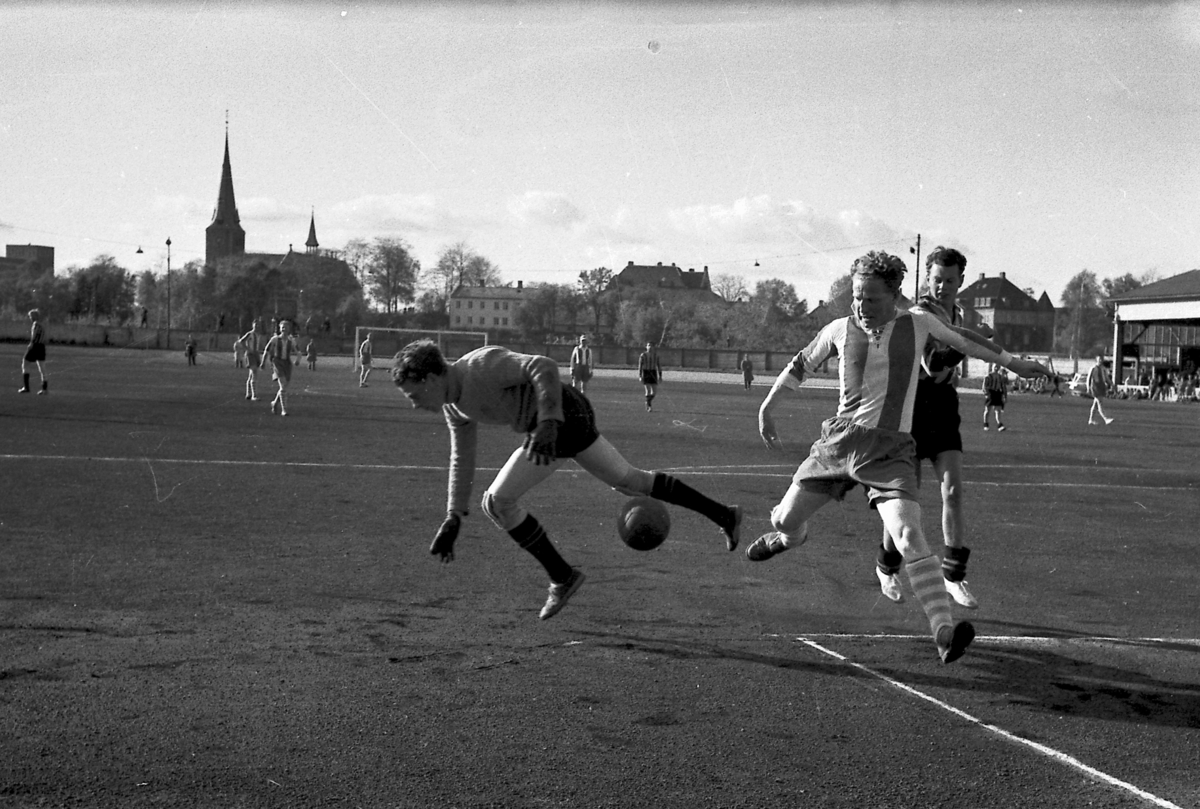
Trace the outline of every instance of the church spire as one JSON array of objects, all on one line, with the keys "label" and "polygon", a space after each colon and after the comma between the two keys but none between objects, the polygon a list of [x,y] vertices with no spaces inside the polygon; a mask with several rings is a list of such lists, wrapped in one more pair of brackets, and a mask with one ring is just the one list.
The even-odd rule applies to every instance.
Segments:
[{"label": "church spire", "polygon": [[319,246],[316,235],[315,228],[315,210],[314,208],[310,222],[310,228],[306,244],[306,252],[309,254],[316,254]]},{"label": "church spire", "polygon": [[225,140],[224,159],[217,203],[211,223],[206,229],[206,263],[215,263],[217,259],[228,256],[244,254],[245,250],[245,233],[241,226],[234,195],[229,146],[228,123],[227,117]]}]

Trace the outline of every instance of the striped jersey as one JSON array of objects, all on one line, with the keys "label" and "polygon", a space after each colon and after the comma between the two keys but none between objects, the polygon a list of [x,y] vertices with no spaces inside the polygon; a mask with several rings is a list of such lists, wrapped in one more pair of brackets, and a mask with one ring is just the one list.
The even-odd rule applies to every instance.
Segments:
[{"label": "striped jersey", "polygon": [[467,512],[475,472],[478,423],[506,425],[517,433],[531,432],[539,421],[548,420],[563,422],[562,387],[557,362],[545,356],[516,353],[500,346],[492,345],[473,350],[449,366],[447,373],[447,402],[443,407],[443,413],[451,434],[451,448],[447,510]]},{"label": "striped jersey", "polygon": [[29,346],[31,347],[35,345],[43,344],[45,339],[45,331],[41,321],[34,321],[31,326],[30,341]]},{"label": "striped jersey", "polygon": [[869,332],[857,324],[852,315],[833,321],[821,330],[811,343],[794,357],[779,377],[783,385],[794,390],[802,383],[805,373],[814,371],[825,361],[836,355],[839,363],[840,393],[837,416],[865,427],[911,433],[914,400],[925,347],[930,337],[965,354],[996,363],[1001,356],[984,345],[971,342],[935,317],[919,310],[900,313],[880,329]]},{"label": "striped jersey", "polygon": [[[927,378],[936,383],[955,385],[957,381],[955,371],[966,355],[935,340],[931,339],[926,344],[921,364],[921,378]],[[962,326],[964,322],[964,310],[956,303],[949,312],[934,296],[926,295],[921,297],[915,306],[919,310],[931,315],[952,326]]]}]

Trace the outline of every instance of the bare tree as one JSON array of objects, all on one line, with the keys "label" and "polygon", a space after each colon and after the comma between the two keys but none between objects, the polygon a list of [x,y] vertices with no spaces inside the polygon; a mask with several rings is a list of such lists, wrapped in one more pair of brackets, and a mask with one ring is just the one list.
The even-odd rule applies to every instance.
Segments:
[{"label": "bare tree", "polygon": [[475,253],[465,242],[461,241],[443,248],[438,257],[436,265],[427,272],[427,277],[434,289],[447,301],[458,286],[495,286],[501,283],[500,271],[491,261]]},{"label": "bare tree", "polygon": [[712,280],[712,290],[727,302],[734,302],[743,297],[748,298],[749,294],[744,277],[730,274],[718,274]]},{"label": "bare tree", "polygon": [[580,296],[593,313],[594,333],[599,333],[601,316],[604,309],[604,298],[613,277],[612,271],[604,267],[600,267],[589,271],[581,271],[578,277],[577,286]]},{"label": "bare tree", "polygon": [[410,245],[401,238],[376,238],[372,247],[367,266],[367,275],[371,294],[382,303],[387,314],[399,310],[400,304],[414,299],[417,278],[420,272],[420,263],[412,255]]}]

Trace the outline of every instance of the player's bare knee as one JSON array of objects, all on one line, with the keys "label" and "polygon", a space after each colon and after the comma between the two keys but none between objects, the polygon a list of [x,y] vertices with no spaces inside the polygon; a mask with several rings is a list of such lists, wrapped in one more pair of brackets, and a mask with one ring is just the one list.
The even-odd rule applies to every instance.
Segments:
[{"label": "player's bare knee", "polygon": [[806,537],[805,522],[799,519],[797,515],[784,509],[781,505],[777,505],[771,512],[771,524],[774,529],[791,537]]},{"label": "player's bare knee", "polygon": [[611,484],[615,490],[627,496],[649,496],[652,490],[654,477],[653,473],[633,467],[629,467],[616,483]]},{"label": "player's bare knee", "polygon": [[489,490],[483,495],[481,507],[486,516],[502,530],[509,531],[519,525],[524,519],[524,511],[515,500],[499,497]]}]

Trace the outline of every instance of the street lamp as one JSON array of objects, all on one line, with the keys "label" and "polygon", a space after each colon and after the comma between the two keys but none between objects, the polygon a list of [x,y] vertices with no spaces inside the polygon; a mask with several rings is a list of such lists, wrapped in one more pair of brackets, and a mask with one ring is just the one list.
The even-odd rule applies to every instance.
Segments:
[{"label": "street lamp", "polygon": [[172,241],[169,236],[166,241],[167,253],[167,336],[166,341],[168,351],[170,348],[171,316],[171,257],[170,250]]}]

